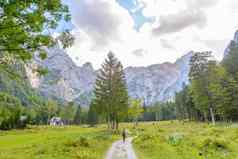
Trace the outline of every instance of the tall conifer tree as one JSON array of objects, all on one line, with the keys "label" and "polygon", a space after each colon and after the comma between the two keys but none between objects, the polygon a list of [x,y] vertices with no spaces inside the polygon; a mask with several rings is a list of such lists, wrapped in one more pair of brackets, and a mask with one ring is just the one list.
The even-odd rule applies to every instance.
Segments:
[{"label": "tall conifer tree", "polygon": [[111,51],[109,53],[102,66],[96,80],[95,88],[94,92],[95,98],[93,101],[95,107],[98,114],[99,114],[108,122],[109,126],[113,129],[117,129],[120,121],[121,120],[125,117],[126,117],[128,110],[128,96],[124,73],[122,64],[121,64]]}]

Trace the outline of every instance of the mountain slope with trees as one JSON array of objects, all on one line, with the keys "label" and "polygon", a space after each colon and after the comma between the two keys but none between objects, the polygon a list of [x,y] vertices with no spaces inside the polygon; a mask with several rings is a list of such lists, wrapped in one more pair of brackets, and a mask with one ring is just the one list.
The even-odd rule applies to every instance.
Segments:
[{"label": "mountain slope with trees", "polygon": [[234,38],[230,43],[226,50],[224,59],[221,62],[215,61],[210,52],[201,52],[195,53],[190,62],[191,68],[189,75],[190,80],[190,84],[184,88],[181,92],[177,93],[175,102],[179,119],[187,119],[196,120],[211,121],[214,125],[216,120],[229,121],[238,120],[237,116],[238,112],[238,107],[237,103],[238,95],[238,67],[238,49],[237,32]]}]

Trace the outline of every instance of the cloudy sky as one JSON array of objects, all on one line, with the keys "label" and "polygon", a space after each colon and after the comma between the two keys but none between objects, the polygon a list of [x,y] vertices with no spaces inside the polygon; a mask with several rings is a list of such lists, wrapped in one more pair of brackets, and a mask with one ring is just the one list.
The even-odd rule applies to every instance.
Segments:
[{"label": "cloudy sky", "polygon": [[[178,58],[192,50],[197,51],[212,51],[217,59],[221,59],[225,48],[229,42],[233,37],[234,32],[238,29],[238,0],[63,0],[69,6],[72,16],[72,25],[70,26],[76,39],[74,46],[67,50],[68,53],[77,64],[81,65],[87,62],[91,62],[95,68],[99,68],[106,55],[110,50],[115,53],[117,57],[121,60],[124,66],[146,66],[152,64],[160,63],[168,61],[173,62]],[[66,24],[62,27],[68,27]]]}]

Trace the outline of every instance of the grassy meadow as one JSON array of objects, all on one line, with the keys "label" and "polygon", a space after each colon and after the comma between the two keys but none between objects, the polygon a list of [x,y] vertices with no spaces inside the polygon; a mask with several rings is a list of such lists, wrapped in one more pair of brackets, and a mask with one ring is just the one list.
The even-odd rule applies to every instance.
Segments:
[{"label": "grassy meadow", "polygon": [[[134,137],[133,145],[139,159],[238,159],[238,126],[232,125],[219,124],[215,126],[203,123],[170,121],[166,121],[164,122],[151,122],[139,123],[139,125],[134,128],[134,124],[121,124],[121,129],[126,127],[129,131],[129,134]],[[48,126],[33,127],[23,130],[0,131],[0,159],[103,159],[112,142],[119,139],[120,135],[113,135],[106,131],[106,125],[101,125],[96,128],[81,127],[77,126],[61,127],[46,127]]]},{"label": "grassy meadow", "polygon": [[110,146],[112,142],[118,138],[118,136],[112,135],[104,130],[107,129],[102,126],[95,128],[86,128],[73,126],[67,127],[61,127],[55,128],[43,126],[41,127],[33,127],[24,130],[0,131],[0,159],[101,159],[104,157],[105,153]]},{"label": "grassy meadow", "polygon": [[175,121],[167,121],[169,122],[146,123],[140,123],[136,129],[132,130],[136,136],[133,142],[135,148],[139,159],[238,159],[238,126],[232,125],[219,124],[216,126],[209,125],[204,123],[198,123],[188,122],[183,123]]}]

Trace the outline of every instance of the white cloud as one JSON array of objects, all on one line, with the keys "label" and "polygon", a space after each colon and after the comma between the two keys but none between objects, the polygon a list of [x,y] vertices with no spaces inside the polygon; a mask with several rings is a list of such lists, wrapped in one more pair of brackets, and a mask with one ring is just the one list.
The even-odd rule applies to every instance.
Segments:
[{"label": "white cloud", "polygon": [[[68,50],[69,55],[74,59],[76,63],[80,65],[86,62],[92,62],[95,68],[99,68],[109,50],[113,51],[122,62],[124,66],[138,66],[147,65],[169,61],[173,62],[179,57],[191,50],[198,51],[204,51],[211,50],[215,52],[216,57],[221,58],[223,53],[222,51],[233,36],[233,34],[238,27],[238,9],[234,5],[238,5],[237,0],[161,0],[139,0],[140,3],[144,3],[146,7],[143,12],[146,16],[153,16],[157,18],[153,24],[149,23],[145,23],[138,33],[134,28],[133,20],[125,9],[118,5],[115,1],[103,0],[77,0],[70,1],[73,15],[73,22],[76,27],[73,31],[76,38],[76,42],[74,46]],[[168,34],[161,34],[161,36],[155,36],[152,31],[155,28]],[[145,50],[139,54],[144,56],[138,56],[138,51],[134,54],[136,50]]]}]

